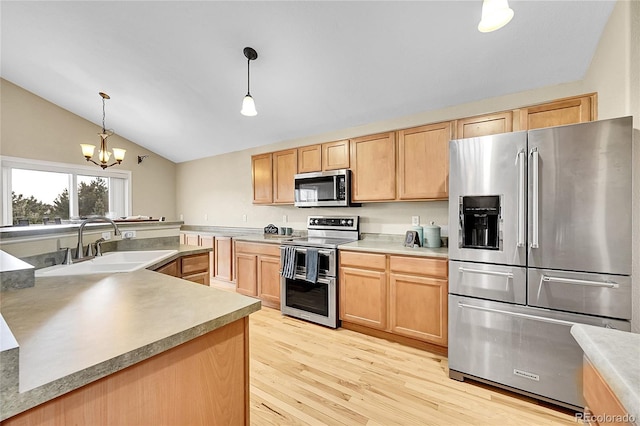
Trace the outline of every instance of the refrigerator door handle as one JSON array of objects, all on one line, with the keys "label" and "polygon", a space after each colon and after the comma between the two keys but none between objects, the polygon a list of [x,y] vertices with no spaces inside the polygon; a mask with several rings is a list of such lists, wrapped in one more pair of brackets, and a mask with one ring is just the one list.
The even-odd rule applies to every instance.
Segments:
[{"label": "refrigerator door handle", "polygon": [[575,279],[569,278],[555,277],[546,275],[542,275],[541,281],[548,282],[554,282],[566,284],[585,286],[598,287],[615,288],[619,288],[619,284],[615,282],[611,281],[604,282],[587,280]]},{"label": "refrigerator door handle", "polygon": [[568,326],[572,326],[576,324],[575,322],[567,321],[544,317],[528,314],[507,311],[498,309],[472,305],[467,304],[458,302],[458,306],[462,308],[466,308],[494,313],[497,313],[520,318],[542,322],[553,324]]},{"label": "refrigerator door handle", "polygon": [[532,158],[532,231],[530,248],[534,249],[539,248],[538,231],[539,233],[539,156],[537,146],[531,149],[530,154]]},{"label": "refrigerator door handle", "polygon": [[503,276],[512,279],[514,275],[510,272],[493,271],[489,270],[483,270],[467,268],[463,267],[459,267],[458,270],[463,273],[473,273],[486,275],[499,276]]},{"label": "refrigerator door handle", "polygon": [[525,215],[526,180],[526,168],[525,159],[526,151],[523,149],[518,152],[516,161],[519,162],[519,172],[518,195],[518,223],[517,246],[520,247],[525,247],[526,222]]}]

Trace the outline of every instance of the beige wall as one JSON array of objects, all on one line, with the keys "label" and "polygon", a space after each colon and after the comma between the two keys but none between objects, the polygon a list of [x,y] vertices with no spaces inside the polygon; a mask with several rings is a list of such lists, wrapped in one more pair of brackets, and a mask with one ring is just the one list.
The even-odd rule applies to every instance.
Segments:
[{"label": "beige wall", "polygon": [[[21,88],[5,80],[0,80],[1,100],[0,155],[81,165],[86,167],[87,163],[81,153],[80,143],[98,144],[100,127]],[[154,154],[138,166],[136,156],[149,153],[149,151],[115,134],[108,139],[109,147],[119,147],[127,150],[125,161],[117,168],[132,171],[132,214],[157,217],[164,216],[170,221],[176,218],[175,202],[176,192],[175,163]]]}]

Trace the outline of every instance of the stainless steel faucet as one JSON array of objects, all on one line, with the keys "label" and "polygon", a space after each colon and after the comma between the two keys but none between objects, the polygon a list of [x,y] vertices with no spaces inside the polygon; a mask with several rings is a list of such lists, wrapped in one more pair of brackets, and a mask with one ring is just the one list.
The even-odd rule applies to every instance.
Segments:
[{"label": "stainless steel faucet", "polygon": [[121,233],[118,227],[114,221],[108,218],[102,216],[86,218],[81,224],[78,231],[78,241],[75,254],[74,259],[81,259],[84,257],[83,252],[83,231],[87,223],[102,222],[106,222],[112,224],[114,228],[114,235],[120,235]]}]

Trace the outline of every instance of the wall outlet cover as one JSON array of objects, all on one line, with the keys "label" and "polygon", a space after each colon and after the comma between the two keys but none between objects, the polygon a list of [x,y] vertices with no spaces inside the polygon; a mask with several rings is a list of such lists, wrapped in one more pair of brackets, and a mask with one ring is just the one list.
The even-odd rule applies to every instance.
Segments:
[{"label": "wall outlet cover", "polygon": [[420,224],[420,217],[418,216],[412,216],[412,226],[419,226]]},{"label": "wall outlet cover", "polygon": [[102,238],[106,241],[110,240],[111,238],[111,232],[103,232],[101,235]]},{"label": "wall outlet cover", "polygon": [[125,239],[130,239],[136,237],[136,231],[125,231],[123,232],[122,233],[122,238]]}]

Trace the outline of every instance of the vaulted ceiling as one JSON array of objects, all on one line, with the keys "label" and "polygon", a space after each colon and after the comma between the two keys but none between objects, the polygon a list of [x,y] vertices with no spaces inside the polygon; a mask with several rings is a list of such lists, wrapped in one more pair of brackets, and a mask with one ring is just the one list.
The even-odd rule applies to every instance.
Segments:
[{"label": "vaulted ceiling", "polygon": [[[615,1],[510,1],[515,16],[507,26],[491,34],[477,31],[483,1],[446,1],[1,1],[1,77],[99,125],[102,119],[101,91],[108,93],[106,124],[118,134],[173,161],[181,162],[238,150],[328,132],[501,95],[582,79],[589,65]],[[251,89],[258,111],[257,117],[243,117],[239,112],[247,87],[247,61],[242,52],[245,45],[255,48],[259,57],[251,63]]]}]

